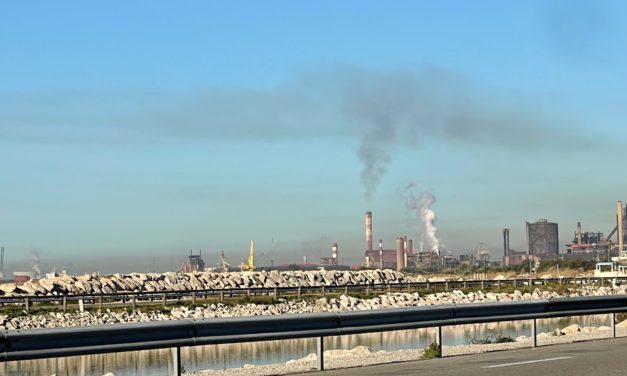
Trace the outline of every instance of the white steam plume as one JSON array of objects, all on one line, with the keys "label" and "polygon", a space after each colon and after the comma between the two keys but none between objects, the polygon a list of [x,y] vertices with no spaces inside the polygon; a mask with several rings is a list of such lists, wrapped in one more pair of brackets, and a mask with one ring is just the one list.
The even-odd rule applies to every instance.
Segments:
[{"label": "white steam plume", "polygon": [[424,191],[417,198],[414,193],[414,184],[410,184],[402,191],[405,198],[405,207],[415,213],[416,217],[422,222],[423,237],[427,243],[429,251],[434,252],[439,255],[440,253],[440,242],[437,236],[437,229],[435,225],[436,215],[430,206],[437,201],[435,197],[430,191]]},{"label": "white steam plume", "polygon": [[33,272],[34,270],[38,279],[41,275],[41,270],[39,264],[40,263],[38,253],[37,251],[31,251],[31,259]]}]

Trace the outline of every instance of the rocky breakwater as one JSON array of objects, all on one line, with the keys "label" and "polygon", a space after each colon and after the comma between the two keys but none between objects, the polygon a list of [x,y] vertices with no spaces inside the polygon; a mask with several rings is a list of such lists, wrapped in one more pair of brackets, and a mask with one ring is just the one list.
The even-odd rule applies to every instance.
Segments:
[{"label": "rocky breakwater", "polygon": [[0,330],[64,327],[172,320],[181,319],[205,319],[227,317],[236,317],[331,312],[342,312],[437,305],[442,304],[461,304],[506,301],[514,301],[556,298],[563,296],[589,296],[626,294],[625,287],[602,287],[595,289],[573,290],[562,296],[556,292],[536,290],[532,293],[522,293],[518,290],[513,293],[470,292],[466,294],[458,290],[447,292],[427,294],[411,293],[388,293],[372,298],[364,299],[345,295],[335,298],[320,298],[316,300],[280,300],[273,304],[257,304],[251,303],[232,306],[220,303],[206,304],[193,308],[177,306],[162,310],[144,312],[140,309],[133,313],[122,311],[117,312],[109,310],[93,312],[69,312],[65,313],[55,312],[44,315],[36,315],[12,317],[0,314]]},{"label": "rocky breakwater", "polygon": [[151,273],[116,274],[103,276],[94,275],[72,276],[65,275],[58,277],[38,279],[21,284],[10,283],[0,284],[0,296],[43,295],[98,294],[102,293],[107,294],[122,292],[149,292],[218,289],[302,287],[325,286],[391,284],[417,282],[423,280],[407,276],[396,271],[386,269],[381,270],[347,271],[264,271],[242,272]]}]

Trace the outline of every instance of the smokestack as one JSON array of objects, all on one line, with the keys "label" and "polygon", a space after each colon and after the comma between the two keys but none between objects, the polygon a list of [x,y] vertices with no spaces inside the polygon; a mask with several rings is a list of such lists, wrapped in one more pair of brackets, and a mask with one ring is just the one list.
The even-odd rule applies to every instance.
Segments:
[{"label": "smokestack", "polygon": [[509,230],[508,228],[504,228],[503,231],[503,253],[505,256],[505,257],[509,256]]},{"label": "smokestack", "polygon": [[403,244],[404,251],[403,254],[403,264],[405,268],[407,265],[407,257],[408,241],[407,236],[403,236],[404,243]]},{"label": "smokestack", "polygon": [[333,242],[331,250],[332,250],[332,256],[334,265],[337,266],[338,264],[338,247],[337,242]]},{"label": "smokestack", "polygon": [[408,239],[407,242],[406,253],[409,255],[413,255],[413,241],[412,239]]},{"label": "smokestack", "polygon": [[623,211],[622,202],[618,200],[617,205],[617,233],[618,239],[619,253],[619,257],[623,256],[624,241],[623,226]]},{"label": "smokestack", "polygon": [[578,245],[582,244],[582,227],[581,222],[578,222],[577,225],[577,243]]},{"label": "smokestack", "polygon": [[528,222],[526,222],[525,227],[525,236],[526,252],[528,257],[530,257],[530,251],[529,232],[529,227],[530,223]]},{"label": "smokestack", "polygon": [[382,240],[379,240],[379,268],[382,269],[383,269],[383,255]]},{"label": "smokestack", "polygon": [[404,245],[404,238],[402,237],[398,237],[396,241],[396,271],[400,271],[405,267],[404,262],[404,256],[405,252]]},{"label": "smokestack", "polygon": [[366,237],[366,251],[372,251],[373,249],[372,232],[372,212],[368,210],[365,214]]}]

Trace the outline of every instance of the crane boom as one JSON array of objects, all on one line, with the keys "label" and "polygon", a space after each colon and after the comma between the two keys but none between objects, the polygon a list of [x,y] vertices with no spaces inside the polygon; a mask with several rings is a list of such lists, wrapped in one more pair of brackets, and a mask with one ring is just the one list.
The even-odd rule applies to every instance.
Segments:
[{"label": "crane boom", "polygon": [[242,263],[241,266],[241,270],[244,271],[252,271],[255,269],[254,260],[254,244],[253,240],[250,240],[250,244],[248,257],[246,263]]}]

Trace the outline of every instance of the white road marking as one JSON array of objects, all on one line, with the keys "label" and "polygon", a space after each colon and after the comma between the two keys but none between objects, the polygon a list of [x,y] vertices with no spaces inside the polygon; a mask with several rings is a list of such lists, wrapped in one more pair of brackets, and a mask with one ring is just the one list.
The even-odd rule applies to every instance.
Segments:
[{"label": "white road marking", "polygon": [[545,359],[534,360],[519,362],[502,364],[487,366],[481,367],[484,368],[494,368],[511,366],[518,365],[529,364],[534,363],[551,361],[567,359],[571,359],[573,357],[557,357],[553,358],[549,358]]}]

